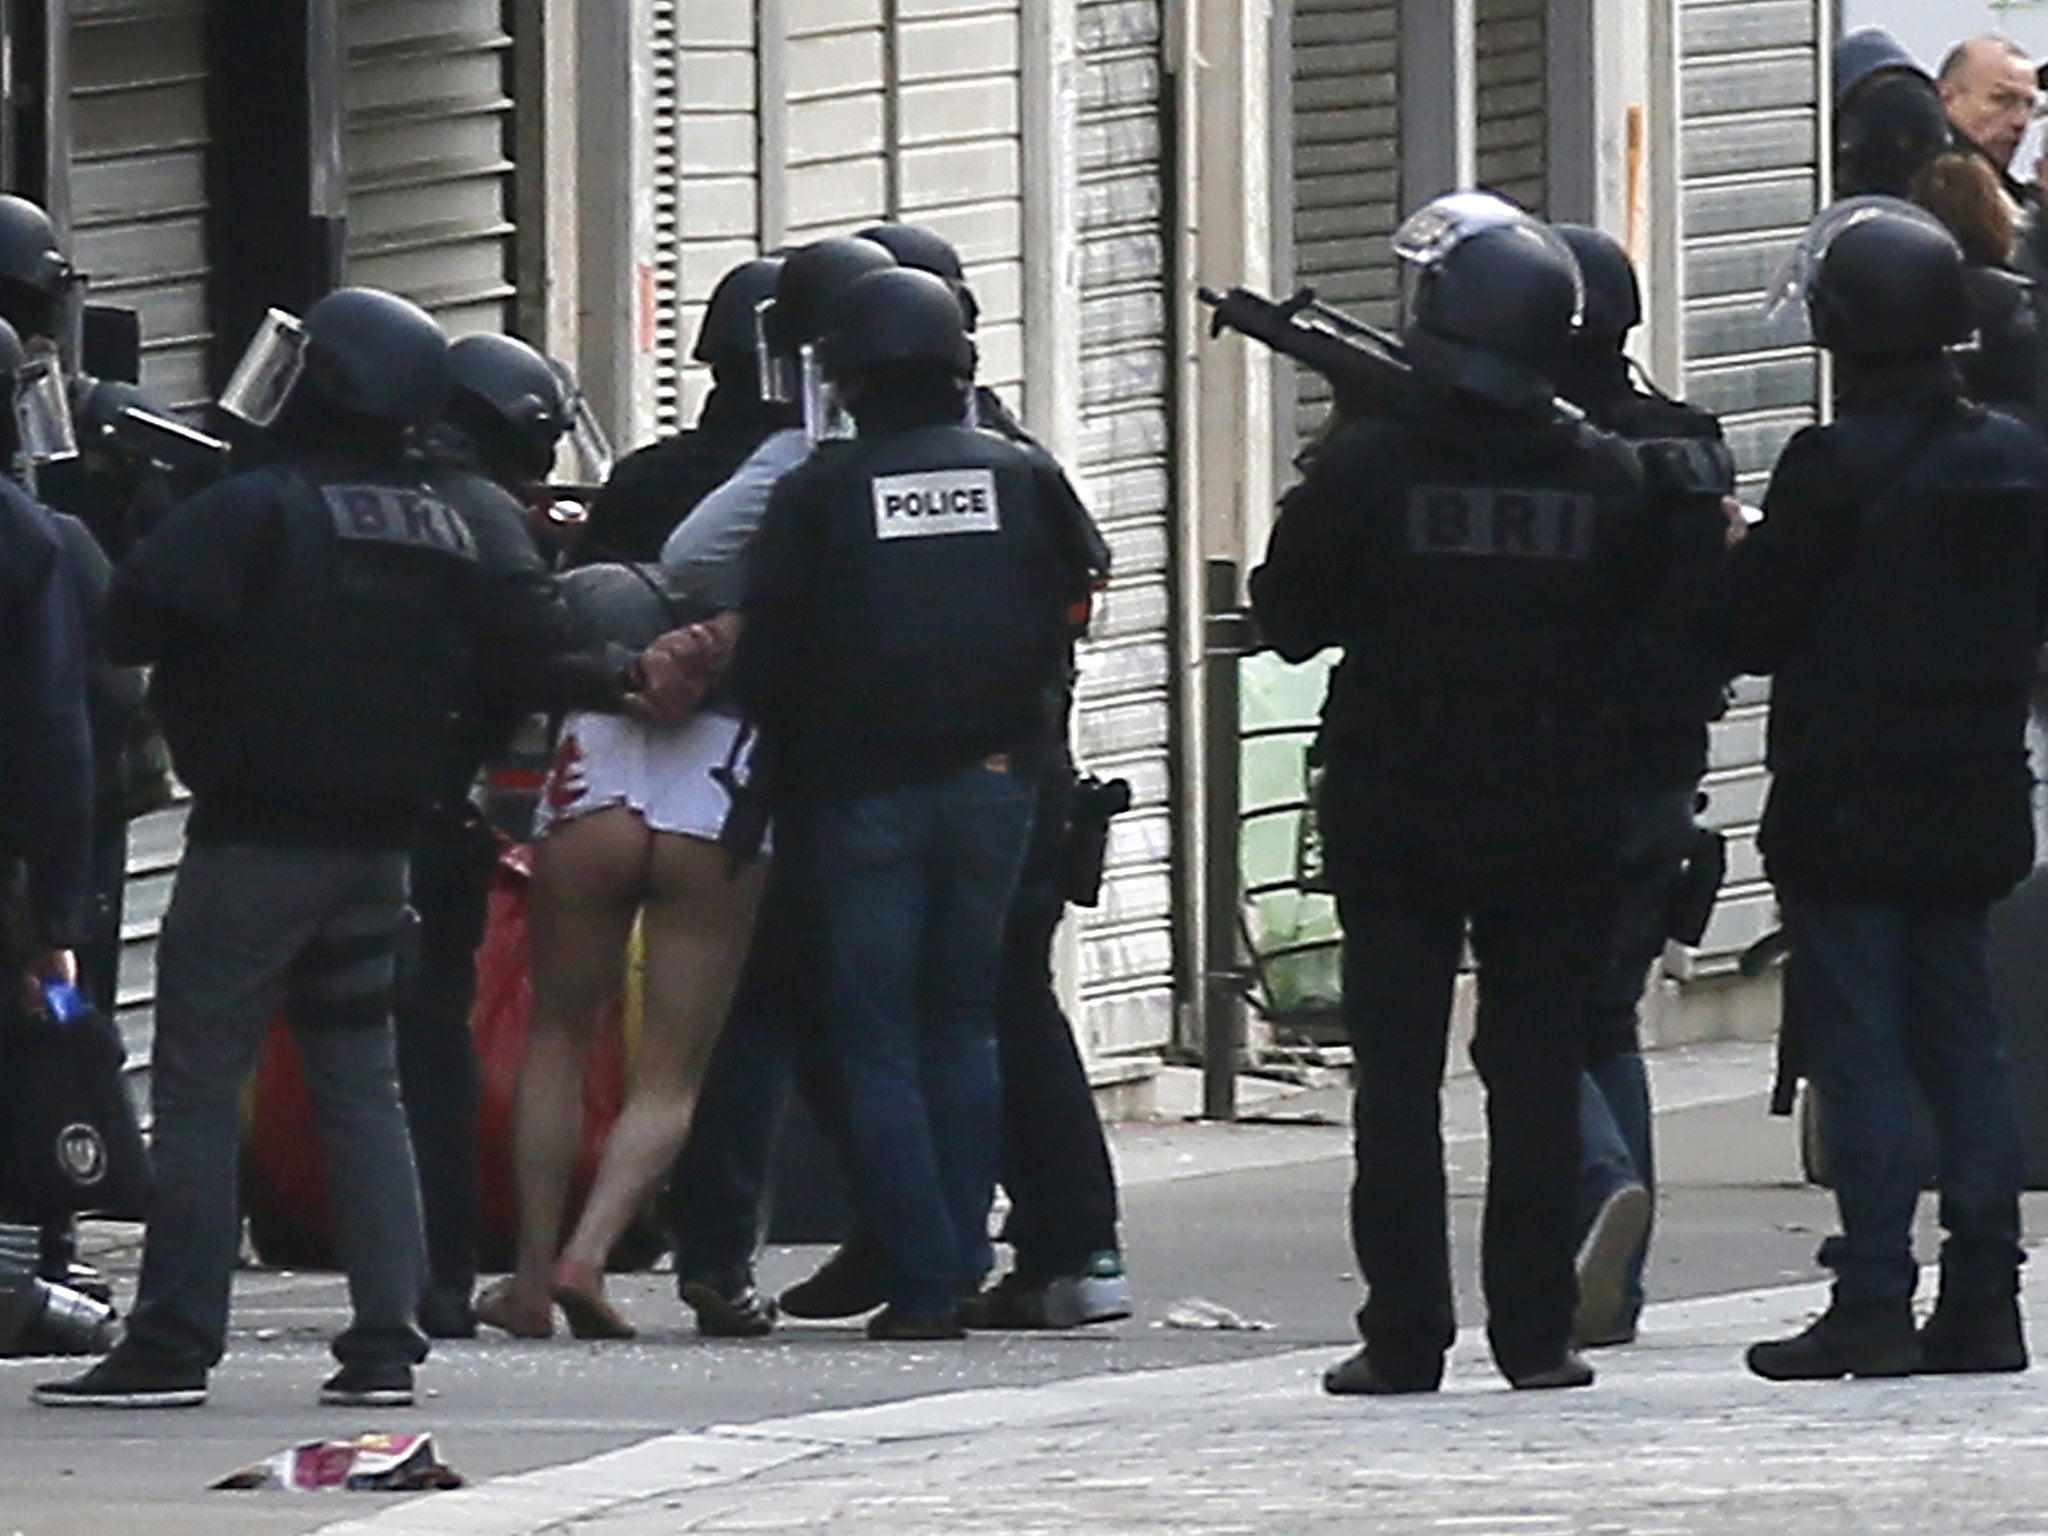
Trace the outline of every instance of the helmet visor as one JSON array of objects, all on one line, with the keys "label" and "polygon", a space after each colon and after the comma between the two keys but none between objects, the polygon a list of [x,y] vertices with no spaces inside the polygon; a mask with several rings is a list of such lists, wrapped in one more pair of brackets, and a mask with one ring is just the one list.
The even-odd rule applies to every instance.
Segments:
[{"label": "helmet visor", "polygon": [[300,319],[275,308],[269,310],[217,401],[222,410],[254,426],[265,429],[274,422],[304,370],[308,336]]},{"label": "helmet visor", "polygon": [[797,389],[787,361],[778,354],[771,340],[775,300],[772,296],[762,300],[755,306],[753,318],[754,344],[761,399],[770,404],[790,404],[796,399]]},{"label": "helmet visor", "polygon": [[804,344],[799,353],[803,423],[807,437],[813,445],[825,441],[853,439],[856,435],[854,420],[841,402],[838,387],[827,378],[816,345]]},{"label": "helmet visor", "polygon": [[14,409],[19,445],[23,457],[30,465],[41,465],[78,457],[79,450],[66,380],[56,358],[44,356],[27,360],[15,375]]},{"label": "helmet visor", "polygon": [[1408,217],[1392,236],[1392,250],[1402,262],[1425,267],[1437,266],[1461,242],[1485,230],[1531,221],[1529,215],[1509,200],[1487,191],[1463,191],[1440,196]]},{"label": "helmet visor", "polygon": [[1555,230],[1501,195],[1480,189],[1442,195],[1408,217],[1392,236],[1392,250],[1410,272],[1403,286],[1407,312],[1414,312],[1415,286],[1444,262],[1456,248],[1477,235],[1505,227],[1531,230],[1564,259],[1574,275],[1573,329],[1584,321],[1585,284],[1569,244]]},{"label": "helmet visor", "polygon": [[567,434],[577,456],[584,479],[591,483],[602,483],[609,478],[615,463],[615,454],[607,435],[570,368],[551,358],[549,363],[560,384],[563,399],[567,402],[569,421]]},{"label": "helmet visor", "polygon": [[1808,298],[1834,241],[1847,230],[1886,214],[1903,216],[1946,233],[1946,227],[1932,213],[1912,202],[1885,194],[1863,194],[1842,200],[1822,210],[1812,221],[1768,289],[1764,306],[1767,317],[1776,321]]}]

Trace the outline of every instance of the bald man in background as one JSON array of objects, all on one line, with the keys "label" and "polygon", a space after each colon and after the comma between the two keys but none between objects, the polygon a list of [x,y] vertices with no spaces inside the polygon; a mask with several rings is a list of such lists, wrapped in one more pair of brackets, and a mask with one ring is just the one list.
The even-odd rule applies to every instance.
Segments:
[{"label": "bald man in background", "polygon": [[2000,175],[2008,193],[2019,207],[2030,211],[2042,205],[2042,188],[2017,181],[2011,174],[2010,166],[2034,117],[2042,93],[2035,64],[2018,45],[1998,35],[1982,35],[1958,43],[1944,59],[1937,80],[1943,106],[1956,130],[1980,151]]}]

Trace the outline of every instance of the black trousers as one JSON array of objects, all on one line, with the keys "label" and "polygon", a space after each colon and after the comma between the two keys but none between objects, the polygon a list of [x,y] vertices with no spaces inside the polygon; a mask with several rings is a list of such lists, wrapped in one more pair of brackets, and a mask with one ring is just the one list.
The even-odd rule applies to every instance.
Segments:
[{"label": "black trousers", "polygon": [[481,1081],[469,1023],[477,986],[476,954],[486,931],[490,888],[499,848],[481,819],[436,820],[415,848],[412,861],[410,905],[417,919],[416,945],[401,972],[394,996],[398,1066],[405,1113],[419,1179],[427,1246],[429,1283],[435,1290],[467,1299],[474,1286],[477,1268],[478,1212],[476,1133]]},{"label": "black trousers", "polygon": [[1579,1148],[1578,1101],[1587,995],[1599,971],[1611,921],[1610,901],[1556,910],[1511,910],[1459,904],[1428,906],[1339,893],[1339,912],[1345,936],[1344,1010],[1356,1060],[1355,1176],[1350,1209],[1352,1239],[1368,1295],[1357,1319],[1372,1355],[1395,1374],[1422,1370],[1448,1350],[1456,1331],[1448,1251],[1441,1111],[1448,1028],[1461,950],[1468,933],[1478,966],[1479,1000],[1473,1059],[1485,1086],[1490,1151],[1481,1268],[1492,1350],[1504,1371],[1516,1375],[1552,1365],[1569,1344],[1576,1295],[1574,1203]]}]

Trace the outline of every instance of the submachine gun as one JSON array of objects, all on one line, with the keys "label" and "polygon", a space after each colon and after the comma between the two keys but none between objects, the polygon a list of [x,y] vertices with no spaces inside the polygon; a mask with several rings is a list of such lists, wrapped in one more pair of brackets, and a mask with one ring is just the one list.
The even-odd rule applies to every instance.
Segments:
[{"label": "submachine gun", "polygon": [[1198,299],[1212,310],[1210,337],[1232,330],[1299,362],[1329,380],[1335,392],[1337,413],[1344,418],[1381,415],[1414,396],[1420,385],[1397,336],[1354,319],[1320,300],[1312,288],[1304,287],[1282,302],[1243,287],[1233,287],[1224,294],[1205,286],[1198,288]]}]

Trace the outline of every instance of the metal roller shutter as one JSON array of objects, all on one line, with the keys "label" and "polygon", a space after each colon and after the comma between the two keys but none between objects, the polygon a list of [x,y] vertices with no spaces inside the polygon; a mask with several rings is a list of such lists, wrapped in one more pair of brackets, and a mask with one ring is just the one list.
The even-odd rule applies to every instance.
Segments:
[{"label": "metal roller shutter", "polygon": [[349,283],[387,288],[422,303],[454,334],[504,330],[509,323],[511,214],[507,69],[510,44],[499,0],[346,0],[342,16],[346,49],[344,93],[347,212],[346,272]]},{"label": "metal roller shutter", "polygon": [[883,0],[785,0],[788,18],[786,51],[788,134],[786,193],[789,245],[850,232],[885,217],[890,205],[889,126],[890,39]]},{"label": "metal roller shutter", "polygon": [[[1294,282],[1313,286],[1323,299],[1371,323],[1396,324],[1399,293],[1398,272],[1387,243],[1399,221],[1402,199],[1397,98],[1399,83],[1399,9],[1396,0],[1294,0],[1291,26],[1293,241]],[[1327,411],[1331,389],[1319,374],[1296,369],[1296,438],[1310,437]]]},{"label": "metal roller shutter", "polygon": [[[203,0],[77,0],[72,9],[72,250],[97,302],[133,307],[140,313],[144,345],[141,383],[162,402],[180,409],[194,410],[211,397],[205,365],[210,328],[206,296],[206,5]],[[183,840],[183,807],[140,819],[132,828],[117,1016],[134,1066],[145,1068],[150,1051],[157,937]]]},{"label": "metal roller shutter", "polygon": [[1534,212],[1543,213],[1547,203],[1546,0],[1476,0],[1477,99],[1476,174],[1479,185],[1496,191]]},{"label": "metal roller shutter", "polygon": [[755,21],[749,0],[653,0],[651,7],[653,96],[651,115],[654,216],[655,350],[655,432],[669,435],[693,417],[709,382],[708,371],[687,362],[706,300],[720,275],[759,250],[759,137]]},{"label": "metal roller shutter", "polygon": [[205,360],[210,331],[206,299],[206,5],[203,0],[77,0],[73,9],[71,102],[74,140],[71,162],[74,260],[90,276],[93,299],[139,310],[144,341],[142,384],[164,402],[188,410],[210,399]]},{"label": "metal roller shutter", "polygon": [[1162,162],[1164,73],[1160,0],[1089,0],[1078,7],[1082,371],[1081,489],[1115,551],[1115,575],[1081,659],[1076,742],[1087,769],[1132,780],[1135,807],[1115,821],[1102,903],[1083,915],[1081,935],[1082,1028],[1093,1053],[1162,1048],[1172,1038],[1174,956],[1171,797],[1173,577],[1165,175]]},{"label": "metal roller shutter", "polygon": [[999,388],[1013,403],[1022,378],[1022,197],[1020,19],[1018,0],[898,0],[894,80],[894,138],[897,148],[897,216],[936,229],[959,247],[980,307],[981,381]]},{"label": "metal roller shutter", "polygon": [[[1744,499],[1757,499],[1783,442],[1816,417],[1820,395],[1819,363],[1796,314],[1773,321],[1764,312],[1764,296],[1816,208],[1820,189],[1821,59],[1832,8],[1818,0],[1687,0],[1680,17],[1685,389],[1694,403],[1721,414],[1741,472]],[[1730,836],[1729,884],[1695,962],[1695,972],[1726,971],[1739,951],[1771,926],[1772,902],[1755,842],[1767,781],[1762,767],[1767,691],[1751,678],[1739,685],[1735,707],[1713,730],[1707,818]]]}]

